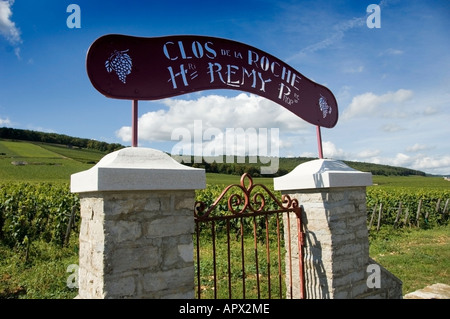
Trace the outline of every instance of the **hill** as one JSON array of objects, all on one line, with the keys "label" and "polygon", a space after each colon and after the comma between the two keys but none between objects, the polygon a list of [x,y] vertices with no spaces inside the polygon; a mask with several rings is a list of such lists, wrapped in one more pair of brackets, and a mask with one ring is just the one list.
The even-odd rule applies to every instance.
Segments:
[{"label": "hill", "polygon": [[[260,176],[260,168],[263,166],[268,166],[273,165],[270,158],[263,159],[263,162],[252,163],[251,159],[248,157],[235,159],[234,163],[231,164],[222,157],[215,157],[204,160],[200,163],[196,163],[193,157],[190,158],[192,159],[185,162],[180,160],[179,161],[188,166],[203,168],[209,173],[219,173],[226,174],[241,175],[246,172],[255,177]],[[343,160],[343,162],[350,167],[363,172],[370,172],[374,175],[391,176],[427,176],[424,172],[401,167],[397,167],[385,165],[361,162],[349,161]],[[263,175],[267,177],[271,176],[273,177],[285,175],[299,165],[305,162],[313,160],[318,158],[300,157],[294,157],[290,158],[278,158],[278,171],[271,175]]]},{"label": "hill", "polygon": [[31,182],[68,182],[71,174],[88,169],[100,160],[107,153],[96,150],[73,148],[56,144],[51,144],[39,142],[35,142],[12,140],[4,140],[0,139],[0,182],[16,181]]},{"label": "hill", "polygon": [[66,146],[69,148],[80,148],[97,150],[103,152],[111,152],[123,148],[123,145],[115,143],[109,143],[83,138],[73,137],[61,134],[53,133],[48,133],[30,130],[16,129],[12,128],[2,127],[0,130],[0,139],[16,140],[47,143],[62,145]]},{"label": "hill", "polygon": [[[111,152],[126,147],[120,144],[110,144],[93,140],[74,137],[60,134],[8,128],[2,127],[0,131],[0,180],[5,181],[15,180],[32,181],[68,181],[71,174],[88,169],[97,163],[102,157]],[[306,157],[280,158],[267,158],[262,160],[266,163],[252,163],[250,158],[234,158],[233,163],[223,157],[210,158],[196,164],[192,156],[190,161],[185,162],[178,160],[185,165],[204,168],[207,173],[216,173],[236,175],[242,175],[245,171],[256,177],[260,176],[260,167],[270,165],[272,160],[278,160],[278,171],[272,175],[263,175],[267,177],[281,176],[289,172],[300,164],[315,159]],[[348,166],[361,171],[370,172],[374,175],[393,176],[427,176],[424,172],[414,170],[406,168],[360,162],[344,161]]]}]

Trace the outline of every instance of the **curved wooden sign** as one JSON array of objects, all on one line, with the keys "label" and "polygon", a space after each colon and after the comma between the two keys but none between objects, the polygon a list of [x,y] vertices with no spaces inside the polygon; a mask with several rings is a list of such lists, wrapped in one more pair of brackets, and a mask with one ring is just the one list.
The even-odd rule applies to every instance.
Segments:
[{"label": "curved wooden sign", "polygon": [[234,41],[213,37],[182,35],[150,38],[112,34],[99,37],[88,50],[86,65],[89,78],[94,87],[104,95],[111,98],[135,100],[155,100],[208,89],[231,89],[249,92],[267,98],[281,105],[309,123],[319,126],[330,128],[336,125],[338,118],[338,109],[336,99],[329,89],[310,80],[282,61],[267,53],[248,45]]}]

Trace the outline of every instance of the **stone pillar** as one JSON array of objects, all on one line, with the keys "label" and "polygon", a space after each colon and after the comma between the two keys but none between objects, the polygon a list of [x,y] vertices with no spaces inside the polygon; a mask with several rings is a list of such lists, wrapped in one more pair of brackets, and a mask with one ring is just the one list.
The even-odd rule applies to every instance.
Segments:
[{"label": "stone pillar", "polygon": [[[305,273],[306,298],[313,299],[348,298],[381,298],[388,297],[401,298],[401,282],[391,275],[389,276],[384,268],[379,268],[384,283],[383,290],[367,284],[368,276],[368,266],[376,263],[369,258],[369,246],[367,224],[366,201],[366,187],[372,184],[372,173],[359,172],[339,161],[320,159],[301,164],[288,174],[274,179],[274,188],[298,200],[299,204],[303,206],[304,210],[302,217],[305,235],[304,263]],[[299,288],[294,286],[292,297],[298,298]],[[388,290],[384,289],[389,285],[398,288],[400,284],[400,291],[393,289]],[[296,235],[296,231],[291,231],[291,237]],[[296,238],[291,238],[293,243],[297,242]],[[291,225],[295,224],[292,220]]]},{"label": "stone pillar", "polygon": [[194,231],[193,209],[195,200],[195,189],[206,188],[204,169],[191,168],[180,164],[163,152],[151,149],[134,147],[122,149],[107,155],[92,169],[71,175],[71,191],[80,195],[81,215],[78,282],[79,286],[78,298],[84,299],[103,298],[194,298],[194,271],[192,235]]}]

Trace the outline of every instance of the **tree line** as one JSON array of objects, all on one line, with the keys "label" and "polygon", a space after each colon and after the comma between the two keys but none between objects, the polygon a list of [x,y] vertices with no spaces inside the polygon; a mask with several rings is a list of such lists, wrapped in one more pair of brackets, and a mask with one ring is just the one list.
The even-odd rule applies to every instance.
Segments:
[{"label": "tree line", "polygon": [[[50,143],[88,149],[92,149],[108,153],[124,148],[126,146],[116,143],[108,143],[90,139],[73,137],[62,134],[52,133],[47,133],[30,130],[18,129],[2,127],[0,130],[0,138],[15,140],[23,140],[37,142]],[[261,166],[269,165],[260,162],[254,163],[247,156],[236,163],[229,163],[225,161],[223,157],[214,162],[210,160],[206,161],[203,159],[201,163],[196,163],[193,156],[189,162],[183,162],[184,165],[202,168],[207,172],[237,175],[241,175],[246,172],[255,177],[260,176],[260,170]],[[371,163],[347,161],[342,161],[350,167],[360,171],[370,172],[374,175],[397,176],[407,176],[412,175],[427,176],[424,172],[406,168]],[[273,177],[285,175],[297,166],[305,162],[316,159],[317,158],[301,157],[282,158],[279,158],[279,168],[277,172],[271,175],[263,175],[267,177],[273,176]]]},{"label": "tree line", "polygon": [[[206,172],[228,174],[241,176],[244,172],[248,173],[253,177],[265,176],[266,177],[273,177],[282,176],[286,174],[302,163],[317,159],[318,158],[303,157],[279,158],[279,164],[278,171],[273,174],[267,175],[261,175],[260,171],[261,167],[268,165],[258,161],[257,163],[253,163],[248,156],[240,159],[238,163],[226,163],[223,159],[223,157],[217,157],[218,161],[213,161],[210,159],[206,162],[203,158],[201,163],[195,162],[193,156],[190,161],[185,162],[181,161],[182,164],[198,168],[204,168]],[[413,175],[422,176],[427,176],[424,172],[407,168],[378,164],[349,161],[341,161],[355,170],[372,173],[373,175],[394,176],[409,176]]]},{"label": "tree line", "polygon": [[253,177],[258,177],[262,176],[267,177],[276,177],[286,175],[289,171],[285,168],[279,167],[275,173],[271,174],[267,174],[261,175],[261,167],[268,164],[254,163],[250,163],[247,156],[245,163],[227,163],[211,161],[205,161],[203,158],[201,163],[186,163],[182,161],[181,164],[192,167],[197,168],[201,168],[205,169],[205,172],[212,173],[218,173],[232,175],[238,175],[240,176],[246,173]]},{"label": "tree line", "polygon": [[69,147],[74,147],[97,150],[103,152],[109,153],[125,147],[123,145],[116,143],[108,143],[91,139],[72,137],[67,135],[54,133],[48,133],[30,130],[18,129],[3,127],[0,130],[0,138],[15,140],[22,140],[34,142],[50,143],[55,144],[65,145]]}]

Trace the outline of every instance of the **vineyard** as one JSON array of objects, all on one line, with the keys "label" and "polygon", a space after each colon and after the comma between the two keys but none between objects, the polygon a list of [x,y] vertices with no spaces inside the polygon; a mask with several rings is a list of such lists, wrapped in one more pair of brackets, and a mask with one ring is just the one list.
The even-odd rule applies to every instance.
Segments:
[{"label": "vineyard", "polygon": [[[40,240],[62,246],[70,234],[69,231],[77,231],[79,227],[79,199],[77,194],[70,193],[69,185],[65,184],[37,183],[10,183],[0,185],[0,240],[5,244],[11,247],[23,247],[35,240]],[[441,225],[446,225],[449,221],[449,210],[450,188],[425,189],[421,188],[389,187],[368,187],[367,192],[367,220],[369,229],[379,228],[381,224],[396,227],[419,227],[425,229]],[[223,185],[209,184],[205,189],[196,191],[196,200],[201,201],[210,206],[223,190]],[[227,209],[225,204],[217,206],[223,211]],[[267,209],[271,209],[274,203],[266,203]],[[268,185],[269,190],[273,191],[273,186]]]},{"label": "vineyard", "polygon": [[[0,298],[17,298],[22,295],[26,298],[74,298],[77,291],[66,286],[66,281],[69,275],[66,270],[69,265],[78,263],[78,234],[80,225],[79,196],[70,192],[69,184],[44,182],[40,183],[16,182],[0,184]],[[450,196],[450,190],[447,185],[436,179],[423,177],[420,183],[437,181],[439,185],[435,187],[373,186],[367,188],[367,224],[371,231],[369,239],[374,250],[373,255],[383,259],[385,254],[378,252],[380,245],[384,247],[389,243],[399,242],[399,232],[411,235],[410,230],[436,229],[437,234],[444,232],[449,223],[448,203]],[[417,280],[418,276],[411,275],[415,271],[430,271],[431,265],[425,270],[418,264],[413,270],[402,270],[403,261],[398,264],[394,261],[382,259],[389,267],[398,271],[401,279],[405,278],[405,293],[424,284]],[[196,191],[196,199],[210,205],[222,192],[224,185],[210,177],[206,189]],[[446,283],[445,264],[437,260],[432,264],[437,267],[434,271]],[[445,246],[439,246],[439,250],[426,258],[446,258]],[[273,186],[266,179],[254,179],[255,183],[263,183],[273,192]],[[270,200],[266,204],[267,209],[271,209],[274,204]],[[264,231],[258,234],[259,240],[264,240]],[[445,235],[439,235],[441,245]],[[428,284],[426,278],[431,279],[428,275],[422,278]],[[225,203],[219,209],[226,210]],[[392,181],[398,181],[399,177],[395,177]],[[398,255],[385,255],[392,258]],[[376,231],[380,226],[381,232]],[[428,238],[429,243],[434,241]]]},{"label": "vineyard", "polygon": [[367,201],[368,227],[370,231],[376,226],[377,231],[382,225],[390,225],[394,227],[418,227],[426,229],[441,225],[446,225],[449,221],[449,213],[450,189],[436,190],[430,190],[420,189],[416,190],[405,188],[392,188],[388,189],[378,188],[369,188],[367,191]]},{"label": "vineyard", "polygon": [[[74,298],[77,292],[66,285],[68,275],[67,266],[78,263],[78,235],[80,227],[79,195],[71,193],[68,181],[71,174],[88,169],[100,160],[106,153],[96,149],[86,149],[81,145],[77,147],[76,141],[70,141],[71,147],[64,145],[67,141],[59,139],[60,145],[43,143],[42,135],[39,142],[0,140],[0,298]],[[372,172],[374,185],[367,188],[367,224],[370,231],[371,255],[398,272],[398,276],[404,281],[404,293],[437,281],[448,282],[448,241],[450,182],[438,177],[427,177],[397,168],[379,166],[374,164],[367,167],[360,163],[350,163],[354,169]],[[210,205],[219,196],[226,185],[239,183],[239,176],[231,174],[228,169],[226,174],[206,171],[207,188],[196,192],[196,199]],[[280,159],[280,168],[289,171],[305,158]],[[273,191],[273,179],[269,177],[255,177],[254,182],[263,184]],[[404,235],[408,249],[399,254],[391,254],[403,240]],[[421,235],[417,249],[423,249],[418,253],[412,245],[416,233]],[[240,172],[247,164],[237,165],[229,164],[236,172]],[[411,257],[405,253],[411,250],[411,254],[421,254],[424,258]],[[268,211],[274,207],[274,203],[270,199],[266,204]],[[422,241],[426,237],[428,245],[437,245],[434,251]],[[223,212],[226,208],[226,202],[218,206]],[[264,240],[264,232],[260,230],[259,239]],[[12,165],[16,162],[27,163],[23,165]],[[378,168],[381,175],[375,174]],[[436,277],[430,277],[431,271]],[[416,276],[423,273],[428,275]],[[422,270],[424,264],[428,266]]]},{"label": "vineyard", "polygon": [[61,246],[65,243],[67,237],[69,234],[67,230],[78,229],[79,219],[79,199],[77,195],[70,193],[68,185],[44,183],[12,183],[8,184],[0,185],[0,241],[10,247],[22,247],[27,248],[33,240],[41,240]]}]

